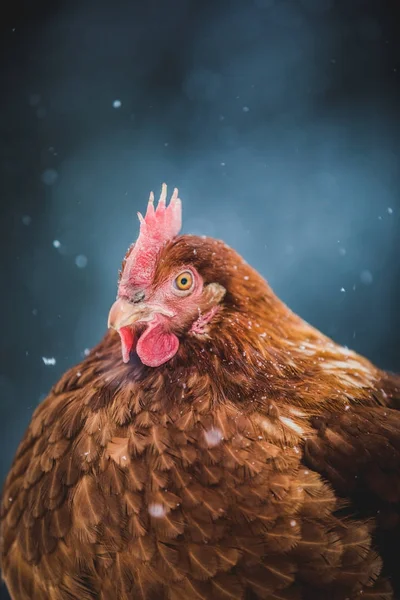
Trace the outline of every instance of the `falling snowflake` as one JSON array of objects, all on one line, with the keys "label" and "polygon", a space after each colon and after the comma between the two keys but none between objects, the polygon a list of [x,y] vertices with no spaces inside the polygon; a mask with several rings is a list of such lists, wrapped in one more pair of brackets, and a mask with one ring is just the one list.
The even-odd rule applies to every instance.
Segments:
[{"label": "falling snowflake", "polygon": [[49,365],[54,366],[56,363],[56,359],[53,357],[42,357],[42,359],[45,365]]},{"label": "falling snowflake", "polygon": [[218,428],[212,428],[210,429],[205,431],[204,434],[207,444],[211,447],[213,447],[217,445],[221,442],[223,438],[222,433]]},{"label": "falling snowflake", "polygon": [[150,516],[157,518],[161,518],[165,516],[166,514],[166,510],[165,506],[159,503],[151,503],[148,508],[148,513],[149,511]]},{"label": "falling snowflake", "polygon": [[87,266],[88,260],[86,256],[82,254],[78,255],[77,255],[75,259],[75,263],[78,268],[84,268]]}]

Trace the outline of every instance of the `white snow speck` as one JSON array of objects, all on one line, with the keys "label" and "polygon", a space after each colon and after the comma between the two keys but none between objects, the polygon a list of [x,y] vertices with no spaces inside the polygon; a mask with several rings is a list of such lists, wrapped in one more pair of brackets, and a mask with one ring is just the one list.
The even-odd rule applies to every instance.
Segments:
[{"label": "white snow speck", "polygon": [[30,216],[29,215],[25,215],[22,217],[22,221],[23,225],[28,226],[31,224],[32,220]]},{"label": "white snow speck", "polygon": [[250,108],[248,106],[244,106],[242,110],[246,113],[250,111]]},{"label": "white snow speck", "polygon": [[387,210],[388,214],[393,214],[393,209],[390,207],[388,207]]},{"label": "white snow speck", "polygon": [[84,354],[86,356],[88,356],[90,353],[90,349],[86,348],[85,347]]},{"label": "white snow speck", "polygon": [[75,259],[75,263],[78,268],[84,268],[87,266],[88,260],[86,256],[82,254],[78,255],[77,255]]},{"label": "white snow speck", "polygon": [[290,525],[293,527],[295,527],[297,524],[296,520],[292,519],[290,522]]},{"label": "white snow speck", "polygon": [[363,270],[360,274],[360,280],[363,284],[368,285],[370,285],[373,281],[373,277],[372,273],[368,270]]},{"label": "white snow speck", "polygon": [[204,432],[204,434],[207,444],[211,447],[213,447],[217,445],[221,442],[223,438],[222,433],[219,428],[212,428]]},{"label": "white snow speck", "polygon": [[45,365],[49,365],[54,366],[56,363],[56,359],[53,357],[42,357],[42,359]]},{"label": "white snow speck", "polygon": [[61,244],[59,240],[54,240],[53,242],[53,246],[54,248],[58,248],[62,245]]},{"label": "white snow speck", "polygon": [[343,287],[339,290],[343,293],[346,291],[344,287]]},{"label": "white snow speck", "polygon": [[226,164],[225,162],[221,162],[220,165],[221,166],[223,167],[227,165]]},{"label": "white snow speck", "polygon": [[122,106],[122,102],[118,99],[117,99],[115,101],[114,99],[112,106],[114,107],[112,108],[118,109]]},{"label": "white snow speck", "polygon": [[161,518],[165,516],[166,514],[166,510],[164,506],[162,504],[158,503],[151,503],[148,508],[148,511],[151,516],[157,518]]},{"label": "white snow speck", "polygon": [[249,280],[249,276],[244,276],[244,280],[248,281]]},{"label": "white snow speck", "polygon": [[45,170],[44,170],[41,176],[41,179],[44,184],[49,186],[54,185],[58,178],[58,172],[54,169],[47,169]]}]

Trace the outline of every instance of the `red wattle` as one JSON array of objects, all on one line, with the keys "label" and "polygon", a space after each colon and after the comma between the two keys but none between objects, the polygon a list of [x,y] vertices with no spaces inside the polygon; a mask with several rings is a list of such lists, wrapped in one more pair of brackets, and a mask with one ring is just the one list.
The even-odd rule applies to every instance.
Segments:
[{"label": "red wattle", "polygon": [[124,363],[128,363],[130,358],[130,353],[134,345],[135,338],[134,337],[134,332],[131,327],[127,326],[128,327],[123,327],[119,329],[119,333],[121,340],[121,345],[123,361]]},{"label": "red wattle", "polygon": [[179,346],[179,341],[176,335],[170,332],[165,331],[164,327],[159,324],[150,325],[140,337],[137,343],[136,351],[143,364],[152,367],[157,367],[163,364],[172,358],[178,350]]}]

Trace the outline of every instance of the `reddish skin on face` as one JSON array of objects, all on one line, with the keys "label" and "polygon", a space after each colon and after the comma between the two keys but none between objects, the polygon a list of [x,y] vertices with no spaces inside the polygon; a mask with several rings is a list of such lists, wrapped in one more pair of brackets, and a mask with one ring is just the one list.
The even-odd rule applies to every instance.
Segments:
[{"label": "reddish skin on face", "polygon": [[[152,367],[158,367],[172,358],[177,352],[179,348],[179,339],[173,331],[182,331],[187,323],[195,323],[199,317],[199,303],[203,290],[203,282],[201,277],[195,269],[183,266],[160,286],[155,287],[151,285],[143,289],[145,294],[146,302],[149,306],[155,307],[152,320],[143,322],[137,320],[137,325],[141,326],[146,325],[144,330],[136,339],[135,326],[129,326],[119,329],[121,340],[123,358],[124,362],[128,362],[131,350],[135,350],[143,364]],[[179,291],[176,287],[175,281],[179,274],[189,270],[193,278],[193,286],[187,293]],[[157,308],[161,309],[164,313],[169,312],[171,317],[157,312]],[[132,280],[130,284],[132,290],[137,288]],[[126,294],[130,286],[126,286],[124,290]]]},{"label": "reddish skin on face", "polygon": [[[139,212],[140,232],[137,240],[130,249],[124,263],[118,290],[118,299],[115,313],[123,320],[123,327],[110,323],[118,329],[121,339],[123,362],[129,362],[130,352],[135,349],[143,364],[153,367],[160,366],[172,358],[177,352],[179,347],[179,340],[174,331],[182,331],[184,323],[193,315],[192,323],[199,317],[199,300],[203,287],[202,279],[194,269],[190,270],[194,284],[187,290],[179,290],[175,282],[176,278],[185,268],[174,274],[158,287],[153,284],[159,253],[166,244],[177,236],[181,227],[181,202],[176,188],[167,207],[166,202],[167,187],[164,183],[158,205],[154,209],[154,195],[150,195],[145,218]],[[125,326],[126,316],[134,313],[139,309],[131,324]],[[137,325],[141,332],[136,340]]]},{"label": "reddish skin on face", "polygon": [[[145,218],[139,214],[140,224],[140,231],[138,239],[130,249],[124,261],[118,289],[118,297],[110,312],[109,325],[118,330],[121,340],[123,362],[129,362],[131,352],[135,350],[143,364],[152,367],[157,367],[167,362],[179,351],[179,338],[182,334],[195,335],[203,335],[207,333],[207,326],[218,310],[219,304],[225,293],[225,289],[216,282],[207,282],[206,286],[201,276],[192,264],[176,264],[168,269],[168,264],[162,257],[163,251],[178,235],[181,225],[181,204],[176,188],[167,207],[166,202],[166,186],[163,185],[158,205],[154,209],[154,198],[151,193]],[[180,276],[187,272],[186,284],[182,284]],[[161,275],[157,270],[161,265],[164,269]]]}]

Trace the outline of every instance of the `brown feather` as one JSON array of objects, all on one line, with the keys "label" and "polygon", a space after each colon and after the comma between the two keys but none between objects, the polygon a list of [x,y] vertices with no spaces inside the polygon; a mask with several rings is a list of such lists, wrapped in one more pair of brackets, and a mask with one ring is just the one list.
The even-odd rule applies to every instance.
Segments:
[{"label": "brown feather", "polygon": [[92,475],[84,475],[80,480],[74,490],[71,499],[71,509],[74,526],[74,530],[81,542],[87,541],[94,544],[98,538],[98,532],[96,528],[100,525],[104,516],[106,507],[105,500],[95,479]]}]

